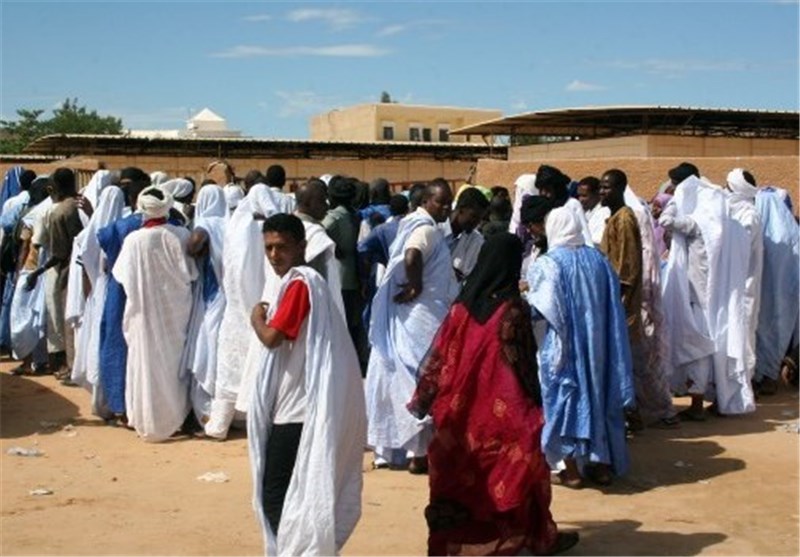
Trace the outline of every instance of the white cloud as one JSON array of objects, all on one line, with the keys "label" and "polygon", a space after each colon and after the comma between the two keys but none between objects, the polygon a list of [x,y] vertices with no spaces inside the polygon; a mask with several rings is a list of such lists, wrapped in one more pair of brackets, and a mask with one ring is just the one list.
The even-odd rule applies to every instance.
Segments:
[{"label": "white cloud", "polygon": [[276,91],[275,95],[280,101],[277,107],[272,103],[264,102],[259,103],[260,107],[268,110],[276,108],[278,117],[283,118],[288,118],[296,116],[305,116],[330,110],[334,106],[338,105],[335,98],[322,96],[312,91]]},{"label": "white cloud", "polygon": [[644,71],[651,74],[667,77],[677,77],[686,73],[695,72],[705,72],[726,71],[731,72],[748,70],[749,64],[738,60],[691,60],[669,59],[652,58],[638,61],[630,60],[617,60],[606,64],[611,67]]},{"label": "white cloud", "polygon": [[306,46],[280,47],[268,47],[241,45],[219,52],[210,54],[212,57],[221,58],[281,57],[300,56],[345,57],[379,57],[388,54],[389,50],[366,44],[344,44],[318,47]]},{"label": "white cloud", "polygon": [[566,86],[564,91],[573,92],[578,92],[599,91],[607,89],[607,87],[601,85],[589,83],[582,81],[578,80],[574,80]]},{"label": "white cloud", "polygon": [[261,22],[273,20],[273,16],[266,14],[256,14],[255,15],[245,16],[242,20],[249,22]]},{"label": "white cloud", "polygon": [[401,33],[405,31],[410,27],[406,24],[396,24],[387,26],[379,30],[376,34],[376,36],[381,37],[385,37],[395,35]]},{"label": "white cloud", "polygon": [[289,21],[298,22],[317,20],[321,20],[328,25],[334,30],[341,30],[352,27],[357,24],[365,20],[365,18],[353,10],[346,9],[324,8],[304,8],[291,11],[286,16]]}]

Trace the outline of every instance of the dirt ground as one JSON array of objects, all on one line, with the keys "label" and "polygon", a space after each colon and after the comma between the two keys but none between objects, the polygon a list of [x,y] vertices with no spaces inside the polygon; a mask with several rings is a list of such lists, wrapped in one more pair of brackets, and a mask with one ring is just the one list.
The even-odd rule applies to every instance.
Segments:
[{"label": "dirt ground", "polygon": [[[251,484],[246,442],[242,431],[224,443],[185,438],[154,445],[141,442],[131,430],[107,426],[90,413],[88,393],[79,387],[64,387],[51,376],[36,378],[9,375],[10,362],[0,362],[0,465],[0,555],[263,555],[260,531],[251,507]],[[560,527],[580,530],[581,541],[569,555],[798,555],[798,393],[782,390],[775,396],[762,399],[755,415],[737,418],[709,418],[705,423],[687,423],[677,430],[648,430],[629,441],[633,471],[609,488],[574,490],[554,485],[552,512]],[[370,455],[366,452],[362,520],[344,549],[343,555],[425,555],[426,529],[422,513],[427,499],[427,478],[396,471],[370,471]],[[230,480],[224,483],[203,482],[197,477],[209,472],[224,472]],[[12,447],[41,450],[43,456],[29,457],[7,454]],[[31,495],[32,489],[51,489],[52,495]],[[687,399],[676,399],[676,405],[685,406]]]}]

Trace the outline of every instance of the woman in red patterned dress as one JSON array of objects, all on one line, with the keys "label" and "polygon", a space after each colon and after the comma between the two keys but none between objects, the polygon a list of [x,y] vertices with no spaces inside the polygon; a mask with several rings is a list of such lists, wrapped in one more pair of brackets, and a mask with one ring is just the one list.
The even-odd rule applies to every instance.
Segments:
[{"label": "woman in red patterned dress", "polygon": [[550,471],[540,448],[540,439],[543,422],[536,361],[536,352],[529,307],[519,295],[519,285],[522,250],[521,241],[513,234],[503,233],[491,237],[483,246],[477,263],[440,328],[421,367],[418,387],[408,407],[419,419],[430,413],[435,423],[435,435],[429,447],[430,503],[424,511],[429,528],[428,555],[517,555],[521,550],[539,554],[553,554],[566,550],[578,541],[577,533],[559,533],[549,511],[551,498]]}]

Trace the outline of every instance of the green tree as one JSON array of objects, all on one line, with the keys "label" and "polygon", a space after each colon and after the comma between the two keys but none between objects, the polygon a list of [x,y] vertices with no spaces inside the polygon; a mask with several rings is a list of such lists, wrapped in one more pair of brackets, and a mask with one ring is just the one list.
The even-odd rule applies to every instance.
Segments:
[{"label": "green tree", "polygon": [[41,117],[45,111],[40,109],[29,110],[25,109],[16,110],[18,119],[14,121],[0,120],[0,153],[20,153],[30,143],[39,137],[51,134],[122,134],[122,119],[111,116],[99,116],[95,110],[90,111],[84,106],[79,106],[77,98],[65,100],[60,107],[53,110],[53,117],[42,121]]},{"label": "green tree", "polygon": [[387,91],[382,91],[380,98],[380,102],[383,103],[391,103],[393,102],[390,95]]}]

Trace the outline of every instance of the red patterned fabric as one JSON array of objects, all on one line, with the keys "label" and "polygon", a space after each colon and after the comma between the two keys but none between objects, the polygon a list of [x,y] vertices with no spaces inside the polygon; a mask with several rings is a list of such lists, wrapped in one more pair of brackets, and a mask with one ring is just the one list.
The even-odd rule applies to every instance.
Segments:
[{"label": "red patterned fabric", "polygon": [[522,365],[533,352],[524,353],[533,346],[529,309],[518,297],[502,304],[483,326],[471,317],[462,303],[454,304],[436,336],[421,369],[421,377],[409,408],[417,417],[429,413],[434,418],[435,434],[428,451],[429,464],[430,504],[426,509],[429,531],[428,549],[430,555],[515,555],[524,549],[535,554],[548,553],[554,545],[558,531],[549,511],[551,497],[550,472],[539,446],[544,414],[518,376],[536,367]]}]

